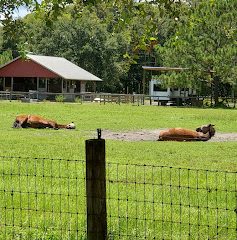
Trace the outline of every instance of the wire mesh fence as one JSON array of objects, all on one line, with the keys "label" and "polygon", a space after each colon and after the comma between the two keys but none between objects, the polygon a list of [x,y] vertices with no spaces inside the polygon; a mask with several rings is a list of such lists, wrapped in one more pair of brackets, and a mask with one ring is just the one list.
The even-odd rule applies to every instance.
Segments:
[{"label": "wire mesh fence", "polygon": [[[112,163],[106,163],[106,188],[108,239],[217,239],[237,239],[237,172],[215,171],[159,166]],[[51,239],[55,240],[62,239],[87,239],[86,180],[85,171],[86,165],[85,161],[59,159],[4,157],[0,157],[0,239]]]},{"label": "wire mesh fence", "polygon": [[80,161],[57,159],[50,159],[6,157],[0,157],[0,174],[1,178],[0,185],[0,239],[81,239],[85,238],[86,232],[85,228],[86,216],[85,181],[85,161]]},{"label": "wire mesh fence", "polygon": [[111,239],[217,239],[237,239],[237,217],[236,213],[237,205],[237,185],[236,172],[226,172],[167,167],[124,164],[107,164],[107,199],[108,233]]}]

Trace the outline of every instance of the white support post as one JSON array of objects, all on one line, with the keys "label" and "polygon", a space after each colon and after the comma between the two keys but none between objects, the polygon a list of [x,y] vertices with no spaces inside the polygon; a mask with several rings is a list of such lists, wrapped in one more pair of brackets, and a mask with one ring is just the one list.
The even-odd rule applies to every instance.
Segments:
[{"label": "white support post", "polygon": [[14,85],[13,77],[11,77],[11,91],[13,91],[13,83]]},{"label": "white support post", "polygon": [[61,82],[61,93],[65,92],[63,90],[64,79],[62,77]]},{"label": "white support post", "polygon": [[80,83],[80,90],[82,93],[86,91],[85,87],[85,83],[86,82],[82,81]]},{"label": "white support post", "polygon": [[39,95],[39,93],[38,95],[39,91],[39,77],[37,77],[37,100]]}]

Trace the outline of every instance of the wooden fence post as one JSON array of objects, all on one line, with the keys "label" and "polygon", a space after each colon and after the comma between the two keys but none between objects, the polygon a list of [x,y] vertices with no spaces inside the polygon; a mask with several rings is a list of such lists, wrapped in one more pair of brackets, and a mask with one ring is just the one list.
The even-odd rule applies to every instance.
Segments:
[{"label": "wooden fence post", "polygon": [[103,240],[107,239],[107,223],[106,200],[106,182],[105,159],[105,140],[101,138],[101,133],[102,132],[98,131],[98,139],[94,139],[86,140],[86,184],[87,206],[87,240]]}]

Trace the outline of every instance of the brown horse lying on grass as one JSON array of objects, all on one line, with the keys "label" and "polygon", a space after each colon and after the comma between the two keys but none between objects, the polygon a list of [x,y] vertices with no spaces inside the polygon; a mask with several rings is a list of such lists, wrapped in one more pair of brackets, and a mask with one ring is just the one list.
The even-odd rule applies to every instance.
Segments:
[{"label": "brown horse lying on grass", "polygon": [[69,124],[65,125],[63,124],[59,124],[56,122],[55,121],[46,119],[40,116],[34,115],[18,115],[15,120],[13,124],[13,128],[47,128],[60,129],[64,128],[65,129],[74,129],[76,128],[74,123],[73,122]]},{"label": "brown horse lying on grass", "polygon": [[199,127],[199,128],[196,129],[196,131],[182,128],[173,128],[161,131],[159,135],[159,137],[158,141],[206,141],[208,140],[215,135],[215,132],[214,125],[210,124]]}]

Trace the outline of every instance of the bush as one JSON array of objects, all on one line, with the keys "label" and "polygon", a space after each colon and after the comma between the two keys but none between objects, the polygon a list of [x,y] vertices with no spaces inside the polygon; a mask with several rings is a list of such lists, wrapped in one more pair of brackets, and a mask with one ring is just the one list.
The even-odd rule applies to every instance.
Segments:
[{"label": "bush", "polygon": [[76,97],[75,100],[76,103],[81,103],[81,98],[80,97]]},{"label": "bush", "polygon": [[59,95],[55,96],[56,103],[57,102],[64,102],[65,101],[65,97],[62,95]]}]

